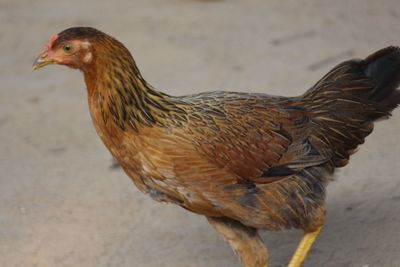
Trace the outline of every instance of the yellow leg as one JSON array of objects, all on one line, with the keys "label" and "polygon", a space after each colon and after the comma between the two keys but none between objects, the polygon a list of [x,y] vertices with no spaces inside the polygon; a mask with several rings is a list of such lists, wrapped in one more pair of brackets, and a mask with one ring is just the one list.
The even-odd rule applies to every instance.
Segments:
[{"label": "yellow leg", "polygon": [[319,227],[316,231],[307,233],[305,233],[293,256],[292,257],[290,262],[287,267],[301,267],[312,245],[318,236],[322,228],[323,227]]}]

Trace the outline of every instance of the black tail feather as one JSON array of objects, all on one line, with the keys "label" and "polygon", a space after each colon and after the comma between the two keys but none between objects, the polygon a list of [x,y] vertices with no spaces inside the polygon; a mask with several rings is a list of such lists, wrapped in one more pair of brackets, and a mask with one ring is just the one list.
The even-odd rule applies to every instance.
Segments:
[{"label": "black tail feather", "polygon": [[365,137],[372,132],[374,121],[389,117],[392,110],[400,104],[400,93],[398,89],[400,82],[400,47],[388,47],[371,55],[364,60],[351,60],[340,64],[326,75],[312,88],[303,95],[303,99],[306,103],[307,108],[314,113],[313,121],[317,126],[314,132],[315,139],[325,144],[326,149],[333,149],[332,163],[337,167],[343,166],[347,164],[349,157],[359,144],[363,144]]},{"label": "black tail feather", "polygon": [[370,99],[378,103],[382,101],[387,102],[385,103],[389,104],[394,101],[389,101],[393,95],[399,94],[395,90],[399,86],[400,80],[400,49],[397,47],[388,47],[377,52],[371,55],[364,60],[366,66],[364,72],[366,77],[368,77],[376,83],[375,87]]}]

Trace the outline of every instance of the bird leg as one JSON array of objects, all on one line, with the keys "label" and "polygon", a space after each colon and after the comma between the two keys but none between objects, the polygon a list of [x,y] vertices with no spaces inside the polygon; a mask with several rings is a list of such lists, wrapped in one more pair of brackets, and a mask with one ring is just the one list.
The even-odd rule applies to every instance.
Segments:
[{"label": "bird leg", "polygon": [[301,267],[312,245],[318,236],[322,228],[322,226],[316,230],[312,232],[306,232],[303,237],[296,250],[292,257],[290,263],[289,261],[288,267]]},{"label": "bird leg", "polygon": [[239,222],[230,219],[224,218],[219,218],[207,217],[208,221],[214,228],[231,247],[242,263],[246,267],[268,267],[268,253],[267,249],[255,228],[249,227],[244,225]]}]

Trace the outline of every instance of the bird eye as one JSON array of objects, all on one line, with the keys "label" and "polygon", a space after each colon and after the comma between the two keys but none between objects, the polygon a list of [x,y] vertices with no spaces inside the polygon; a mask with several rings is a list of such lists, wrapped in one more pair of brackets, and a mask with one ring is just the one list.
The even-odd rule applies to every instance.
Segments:
[{"label": "bird eye", "polygon": [[70,53],[72,50],[72,46],[69,44],[65,44],[63,47],[63,51],[67,53]]}]

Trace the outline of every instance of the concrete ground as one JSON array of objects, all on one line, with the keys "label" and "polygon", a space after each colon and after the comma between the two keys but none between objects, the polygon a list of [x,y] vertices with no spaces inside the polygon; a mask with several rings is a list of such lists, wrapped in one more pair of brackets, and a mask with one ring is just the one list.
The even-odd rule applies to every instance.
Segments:
[{"label": "concrete ground", "polygon": [[[85,88],[81,73],[61,67],[51,67],[35,72],[30,69],[33,61],[51,35],[71,26],[82,25],[94,26],[118,38],[132,51],[143,74],[154,86],[170,94],[184,94],[216,89],[261,92],[284,95],[298,95],[308,88],[337,63],[348,58],[363,57],[380,48],[390,45],[400,45],[400,1],[318,1],[240,0],[200,1],[191,0],[95,1],[88,3],[81,1],[10,1],[0,0],[0,266],[9,267],[132,266],[145,267],[240,267],[228,246],[212,231],[205,219],[172,205],[160,204],[141,194],[121,170],[112,167],[111,157],[96,135],[88,113]],[[396,111],[389,121],[381,122],[356,155],[352,157],[351,164],[338,172],[337,179],[328,189],[326,226],[310,254],[305,266],[345,267],[400,266],[400,174],[399,153],[400,112]],[[262,233],[270,250],[272,267],[285,266],[301,235],[297,230],[281,233]]]}]

